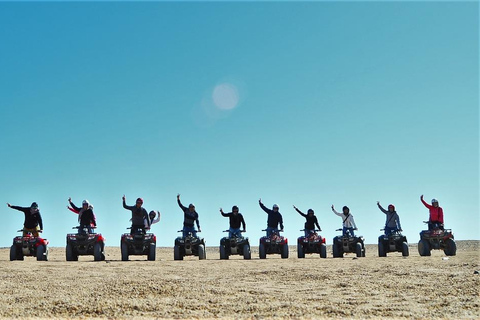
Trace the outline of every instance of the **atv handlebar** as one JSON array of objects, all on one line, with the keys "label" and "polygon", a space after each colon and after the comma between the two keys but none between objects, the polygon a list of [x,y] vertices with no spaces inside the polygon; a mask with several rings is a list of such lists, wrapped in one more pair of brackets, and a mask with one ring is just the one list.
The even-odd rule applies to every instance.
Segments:
[{"label": "atv handlebar", "polygon": [[86,227],[81,228],[80,226],[75,226],[77,227],[72,227],[72,229],[79,229],[88,228],[95,229],[98,227],[94,226]]},{"label": "atv handlebar", "polygon": [[[23,232],[25,231],[30,232],[34,232],[30,230],[20,229],[21,230],[17,230],[17,232]],[[42,230],[35,230],[39,233],[42,233],[44,231]]]},{"label": "atv handlebar", "polygon": [[[182,232],[185,230],[179,230],[176,232]],[[202,231],[196,231],[195,229],[195,233],[196,232],[198,233]],[[190,230],[189,232],[191,232]],[[228,231],[228,230],[227,229],[227,231]]]},{"label": "atv handlebar", "polygon": [[[309,231],[315,231],[313,232],[323,231],[320,229],[315,229],[313,230],[308,230]],[[302,229],[299,231],[308,231],[306,230],[308,229]]]}]

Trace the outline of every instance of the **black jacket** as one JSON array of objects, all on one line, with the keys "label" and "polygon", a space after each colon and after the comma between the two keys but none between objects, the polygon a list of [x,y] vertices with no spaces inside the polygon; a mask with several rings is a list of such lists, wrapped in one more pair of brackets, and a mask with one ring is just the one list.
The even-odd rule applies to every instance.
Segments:
[{"label": "black jacket", "polygon": [[30,229],[36,228],[38,225],[42,231],[43,229],[43,224],[40,212],[39,210],[34,213],[31,213],[31,208],[27,207],[11,206],[11,208],[20,211],[22,211],[25,215],[24,227]]},{"label": "black jacket", "polygon": [[178,204],[184,213],[184,221],[183,225],[186,227],[194,228],[194,222],[196,222],[198,230],[200,227],[198,216],[199,216],[197,212],[196,211],[192,212],[190,212],[189,208],[186,207],[182,205],[181,201],[178,198],[177,200]]},{"label": "black jacket", "polygon": [[220,213],[225,217],[229,217],[230,228],[237,229],[239,229],[242,224],[244,230],[246,229],[246,225],[242,214],[241,213],[237,213],[236,215],[232,212],[228,213]]},{"label": "black jacket", "polygon": [[146,220],[149,227],[151,223],[147,212],[145,208],[142,207],[138,208],[135,206],[127,206],[124,200],[123,202],[123,207],[128,210],[132,211],[132,216],[131,220],[132,222],[132,226],[139,226],[144,227],[144,221]]},{"label": "black jacket", "polygon": [[267,225],[268,227],[273,228],[278,228],[278,224],[280,224],[280,229],[282,230],[284,229],[282,216],[279,211],[275,212],[273,210],[269,209],[266,207],[261,203],[259,203],[261,208],[268,214]]},{"label": "black jacket", "polygon": [[80,225],[87,226],[91,225],[92,223],[95,227],[96,226],[96,222],[95,217],[93,211],[90,207],[86,210],[83,210],[83,208],[79,208],[75,206],[71,201],[70,204],[74,210],[78,211],[79,213],[79,221]]},{"label": "black jacket", "polygon": [[301,215],[306,218],[306,221],[304,227],[307,230],[314,230],[316,225],[318,229],[321,229],[319,225],[317,217],[314,215],[310,216],[307,214],[305,214],[298,209],[295,210]]}]

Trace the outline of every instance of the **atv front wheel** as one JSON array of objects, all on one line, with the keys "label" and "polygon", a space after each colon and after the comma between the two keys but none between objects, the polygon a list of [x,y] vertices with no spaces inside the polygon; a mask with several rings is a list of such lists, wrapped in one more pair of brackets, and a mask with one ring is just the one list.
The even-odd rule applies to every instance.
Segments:
[{"label": "atv front wheel", "polygon": [[281,258],[283,259],[287,259],[289,255],[289,249],[287,244],[284,244],[282,247]]},{"label": "atv front wheel", "polygon": [[128,261],[129,255],[128,250],[128,246],[124,243],[122,241],[121,246],[121,257],[122,261]]},{"label": "atv front wheel", "polygon": [[358,258],[363,256],[363,251],[362,244],[359,242],[357,242],[355,248],[356,246],[356,255]]},{"label": "atv front wheel", "polygon": [[203,260],[206,259],[206,253],[204,245],[199,245],[198,248],[198,252],[199,260]]},{"label": "atv front wheel", "polygon": [[323,258],[327,258],[327,248],[325,244],[321,244],[320,249],[320,257]]},{"label": "atv front wheel", "polygon": [[402,256],[406,257],[409,256],[409,247],[407,242],[403,242],[402,245]]},{"label": "atv front wheel", "polygon": [[249,245],[247,244],[246,243],[243,247],[243,255],[245,260],[250,260],[251,258],[251,250]]},{"label": "atv front wheel", "polygon": [[384,246],[383,241],[379,241],[378,244],[378,256],[381,257],[385,257],[387,256],[386,251]]},{"label": "atv front wheel", "polygon": [[302,245],[301,244],[297,244],[297,256],[299,259],[304,258],[305,258],[305,253]]},{"label": "atv front wheel", "polygon": [[180,247],[177,245],[175,245],[174,248],[174,260],[183,260],[183,255],[181,253]]},{"label": "atv front wheel", "polygon": [[37,258],[37,261],[47,261],[48,259],[47,254],[47,250],[45,245],[39,245],[37,248],[36,254]]},{"label": "atv front wheel", "polygon": [[419,241],[418,246],[418,251],[420,256],[429,256],[431,255],[430,246],[429,242],[427,240],[423,239]]},{"label": "atv front wheel", "polygon": [[155,261],[156,255],[156,247],[155,243],[151,243],[149,247],[149,250],[147,258],[148,261]]},{"label": "atv front wheel", "polygon": [[18,260],[17,259],[17,247],[14,245],[12,245],[10,249],[10,261]]},{"label": "atv front wheel", "polygon": [[229,257],[226,252],[226,250],[225,245],[220,245],[219,252],[220,250],[220,259],[223,260],[227,260]]},{"label": "atv front wheel", "polygon": [[262,243],[260,243],[259,248],[259,258],[262,259],[266,259],[266,249],[264,244]]},{"label": "atv front wheel", "polygon": [[102,247],[100,243],[95,243],[94,248],[94,261],[102,261]]},{"label": "atv front wheel", "polygon": [[455,256],[456,254],[456,244],[454,240],[452,239],[447,239],[445,242],[445,247],[444,251],[445,255],[450,256]]},{"label": "atv front wheel", "polygon": [[334,258],[343,257],[343,253],[339,248],[338,244],[334,242],[334,244],[332,246],[333,256]]}]

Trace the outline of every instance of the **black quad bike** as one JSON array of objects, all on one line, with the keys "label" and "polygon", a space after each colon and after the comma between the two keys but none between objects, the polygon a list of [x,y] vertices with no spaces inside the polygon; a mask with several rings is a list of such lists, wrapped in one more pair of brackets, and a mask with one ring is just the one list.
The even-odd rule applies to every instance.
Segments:
[{"label": "black quad bike", "polygon": [[[264,236],[260,238],[259,243],[259,255],[260,259],[266,259],[267,254],[280,254],[282,259],[287,259],[289,254],[288,243],[288,239],[278,234],[282,231],[277,230],[273,230],[270,236]],[[266,229],[261,231],[267,231]]]},{"label": "black quad bike", "polygon": [[[185,238],[183,236],[175,238],[174,253],[174,260],[183,260],[184,256],[198,256],[200,261],[206,259],[205,243],[204,239],[196,236],[194,236],[192,232],[188,232]],[[179,230],[178,232],[183,232],[183,230]]]},{"label": "black quad bike", "polygon": [[[305,258],[305,254],[320,254],[320,258],[326,258],[327,254],[326,239],[317,233],[318,230],[313,230],[306,236],[302,236],[297,239],[297,258]],[[306,231],[303,229],[299,231]]]},{"label": "black quad bike", "polygon": [[78,229],[78,233],[67,234],[66,239],[66,261],[78,261],[78,257],[81,255],[94,255],[94,261],[105,261],[104,244],[105,239],[101,234],[97,233],[88,233],[88,228],[73,227],[72,229]]},{"label": "black quad bike", "polygon": [[[383,235],[379,236],[378,241],[378,257],[386,257],[388,252],[401,252],[404,257],[409,256],[409,249],[407,240],[406,236],[402,236],[404,235],[398,230],[392,232],[388,235]],[[381,231],[385,231],[382,228]]]},{"label": "black quad bike", "polygon": [[424,230],[420,232],[420,240],[418,244],[418,251],[421,256],[431,256],[431,250],[434,249],[443,250],[446,256],[456,256],[456,242],[455,244],[453,233],[451,229],[443,229],[443,226],[439,224],[434,224],[432,230]]},{"label": "black quad bike", "polygon": [[[233,237],[225,237],[220,240],[220,245],[219,249],[220,253],[220,259],[224,260],[229,259],[229,255],[241,255],[247,260],[251,259],[251,252],[250,248],[249,239],[242,236],[238,236],[234,235]],[[226,230],[222,232],[229,232],[229,230]]]},{"label": "black quad bike", "polygon": [[[344,253],[356,253],[356,257],[365,257],[365,253],[364,238],[361,236],[352,236],[348,230],[346,235],[337,236],[333,239],[333,243],[332,248],[334,258],[343,257]],[[336,229],[336,231],[342,231],[342,229]]]},{"label": "black quad bike", "polygon": [[[34,237],[30,231],[26,234],[21,236],[17,236],[13,239],[13,243],[10,249],[10,261],[17,260],[24,260],[24,256],[32,256],[37,258],[37,261],[48,261],[48,240],[40,237]],[[23,233],[23,229],[16,231]]]},{"label": "black quad bike", "polygon": [[[147,255],[147,260],[154,261],[156,256],[156,236],[152,233],[146,233],[144,229],[137,227],[135,227],[131,233],[126,233],[121,236],[121,257],[122,261],[128,261],[130,255]],[[131,227],[126,229],[132,229]]]}]

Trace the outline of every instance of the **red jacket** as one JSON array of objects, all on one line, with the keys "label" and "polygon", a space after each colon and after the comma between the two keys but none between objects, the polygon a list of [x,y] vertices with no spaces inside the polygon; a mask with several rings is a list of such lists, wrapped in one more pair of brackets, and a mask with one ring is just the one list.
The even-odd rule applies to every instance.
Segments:
[{"label": "red jacket", "polygon": [[438,222],[444,225],[443,210],[441,207],[435,207],[427,203],[421,198],[422,203],[428,208],[430,213],[429,222]]}]

